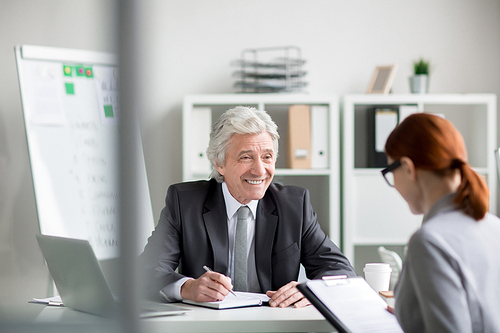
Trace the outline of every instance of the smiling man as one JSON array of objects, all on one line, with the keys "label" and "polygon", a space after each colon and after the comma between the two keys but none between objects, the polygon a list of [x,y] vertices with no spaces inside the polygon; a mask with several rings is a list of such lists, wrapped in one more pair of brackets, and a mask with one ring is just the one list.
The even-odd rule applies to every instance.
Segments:
[{"label": "smiling man", "polygon": [[[354,270],[347,259],[321,229],[312,208],[307,190],[296,186],[284,186],[272,183],[278,151],[278,134],[276,125],[266,112],[244,107],[237,107],[225,112],[212,127],[207,155],[213,167],[211,179],[206,181],[187,182],[170,186],[158,225],[150,238],[141,258],[146,277],[147,294],[171,302],[186,299],[197,301],[214,301],[224,299],[231,289],[247,291],[267,293],[271,298],[270,305],[284,307],[291,305],[300,307],[310,304],[296,288],[300,265],[304,266],[308,278],[312,279],[330,275],[356,276]],[[209,266],[214,271],[206,272],[202,266]]]}]

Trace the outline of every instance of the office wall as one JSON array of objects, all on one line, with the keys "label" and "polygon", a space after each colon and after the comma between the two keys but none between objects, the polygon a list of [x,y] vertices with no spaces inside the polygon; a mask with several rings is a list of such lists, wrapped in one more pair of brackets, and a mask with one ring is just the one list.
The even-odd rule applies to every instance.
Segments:
[{"label": "office wall", "polygon": [[[430,93],[500,93],[500,19],[500,2],[496,0],[459,1],[455,0],[378,0],[315,0],[246,0],[149,0],[142,3],[138,32],[142,34],[143,68],[140,117],[148,176],[155,220],[159,216],[167,186],[172,183],[181,181],[181,117],[182,97],[186,94],[234,92],[230,61],[239,57],[241,50],[247,48],[288,45],[298,45],[306,58],[310,93],[333,94],[364,93],[375,66],[398,62],[399,66],[393,86],[393,93],[409,92],[407,78],[411,73],[412,61],[422,56],[431,60]],[[17,44],[29,44],[108,51],[116,49],[115,26],[116,8],[113,0],[0,0],[0,127],[0,313],[13,302],[25,304],[31,297],[44,295],[47,274],[33,236],[38,229],[15,65],[13,46]]]}]

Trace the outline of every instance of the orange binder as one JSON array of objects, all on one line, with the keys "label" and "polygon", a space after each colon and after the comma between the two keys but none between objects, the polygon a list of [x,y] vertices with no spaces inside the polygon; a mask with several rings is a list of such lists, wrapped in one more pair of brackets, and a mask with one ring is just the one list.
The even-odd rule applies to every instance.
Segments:
[{"label": "orange binder", "polygon": [[287,159],[287,167],[294,169],[304,168],[305,169],[311,168],[311,138],[310,107],[309,105],[292,105],[289,107],[288,126],[288,136]]}]

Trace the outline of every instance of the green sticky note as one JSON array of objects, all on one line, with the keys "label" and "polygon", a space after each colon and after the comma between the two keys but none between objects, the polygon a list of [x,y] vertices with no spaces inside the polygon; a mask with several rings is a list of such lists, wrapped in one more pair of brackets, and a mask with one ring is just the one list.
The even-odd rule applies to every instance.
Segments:
[{"label": "green sticky note", "polygon": [[114,117],[113,106],[111,105],[104,105],[104,109],[105,117],[109,117],[112,118]]},{"label": "green sticky note", "polygon": [[66,93],[69,95],[74,95],[75,93],[74,88],[74,84],[72,83],[65,83]]},{"label": "green sticky note", "polygon": [[93,78],[93,71],[91,67],[86,67],[85,70],[85,75],[89,78]]},{"label": "green sticky note", "polygon": [[75,71],[76,69],[76,76],[86,76],[85,72],[85,68],[82,66],[76,66]]},{"label": "green sticky note", "polygon": [[65,65],[63,67],[64,76],[71,76],[69,77],[73,76],[73,71],[71,66]]}]

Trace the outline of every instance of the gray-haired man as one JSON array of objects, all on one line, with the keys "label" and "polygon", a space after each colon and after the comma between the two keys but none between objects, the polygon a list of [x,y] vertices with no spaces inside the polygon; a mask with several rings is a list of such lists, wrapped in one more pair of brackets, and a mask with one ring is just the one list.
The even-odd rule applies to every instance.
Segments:
[{"label": "gray-haired man", "polygon": [[[300,264],[304,265],[308,278],[313,279],[328,275],[356,275],[348,260],[320,228],[310,202],[308,190],[294,186],[283,186],[272,183],[278,151],[278,134],[276,125],[266,112],[244,107],[237,107],[225,112],[213,126],[207,154],[213,168],[210,180],[176,184],[169,187],[166,199],[166,206],[162,211],[160,220],[141,257],[147,276],[148,294],[155,296],[160,295],[169,302],[187,299],[198,301],[213,301],[223,299],[233,287],[231,283],[238,274],[236,261],[238,210],[242,206],[247,206],[250,212],[246,218],[247,226],[246,291],[267,293],[271,298],[270,305],[284,307],[293,304],[297,307],[308,305],[308,301],[296,288]],[[213,268],[213,272],[205,272],[203,265]]]}]

